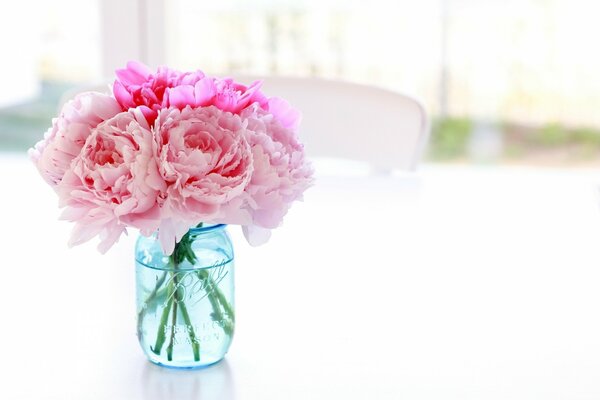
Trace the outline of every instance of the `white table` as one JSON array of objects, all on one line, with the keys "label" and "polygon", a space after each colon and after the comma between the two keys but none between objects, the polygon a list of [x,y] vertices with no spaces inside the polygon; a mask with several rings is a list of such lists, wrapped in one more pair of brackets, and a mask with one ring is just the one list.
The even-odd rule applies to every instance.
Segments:
[{"label": "white table", "polygon": [[146,361],[135,340],[133,236],[120,241],[105,257],[94,251],[95,243],[68,250],[66,244],[70,224],[57,221],[56,199],[23,157],[1,155],[2,184],[0,241],[3,253],[0,328],[2,364],[0,391],[1,399],[288,399],[488,399],[600,399],[600,213],[598,190],[600,172],[454,166],[426,166],[414,177],[322,176],[265,247],[254,249],[247,246],[237,228],[230,229],[236,245],[237,324],[235,340],[224,362],[199,372],[165,370]]}]

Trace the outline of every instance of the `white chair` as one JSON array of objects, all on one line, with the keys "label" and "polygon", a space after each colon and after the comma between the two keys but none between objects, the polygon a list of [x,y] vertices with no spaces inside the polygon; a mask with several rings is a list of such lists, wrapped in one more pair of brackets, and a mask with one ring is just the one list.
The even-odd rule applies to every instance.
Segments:
[{"label": "white chair", "polygon": [[[429,134],[429,121],[425,110],[421,103],[408,96],[379,88],[351,83],[313,78],[264,77],[263,90],[268,96],[278,96],[287,100],[302,112],[302,121],[300,127],[300,136],[306,147],[307,154],[311,157],[328,157],[355,160],[367,162],[377,171],[389,171],[394,169],[411,170],[415,169],[420,159]],[[236,76],[236,80],[248,84],[257,77]]]},{"label": "white chair", "polygon": [[[351,83],[313,78],[235,76],[237,81],[248,84],[257,79],[263,80],[263,91],[269,96],[277,96],[285,99],[302,112],[300,135],[309,157],[322,157],[346,159],[367,162],[375,171],[386,172],[396,169],[407,170],[414,170],[420,160],[429,132],[429,121],[425,110],[421,103],[408,96],[379,88]],[[62,103],[73,97],[76,93],[89,90],[105,92],[109,91],[109,84],[76,88],[63,96]]]}]

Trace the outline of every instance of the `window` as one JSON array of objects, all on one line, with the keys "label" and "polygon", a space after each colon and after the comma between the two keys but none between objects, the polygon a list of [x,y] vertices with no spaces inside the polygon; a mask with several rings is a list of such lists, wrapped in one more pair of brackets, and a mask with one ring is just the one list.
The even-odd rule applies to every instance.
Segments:
[{"label": "window", "polygon": [[49,126],[51,119],[57,112],[57,104],[65,90],[82,83],[99,79],[101,65],[99,17],[97,0],[80,0],[75,2],[64,0],[32,1],[10,2],[10,12],[0,13],[0,35],[3,39],[0,43],[0,54],[10,55],[2,62],[0,80],[0,150],[23,150],[35,143]]},{"label": "window", "polygon": [[[431,145],[442,146],[437,154],[466,158],[469,149],[480,148],[471,142],[487,137],[497,144],[495,152],[508,157],[540,151],[554,152],[559,147],[567,150],[565,160],[600,156],[600,115],[595,108],[600,102],[600,56],[589,43],[600,34],[600,26],[595,21],[600,5],[584,0],[510,0],[506,1],[448,0],[370,0],[263,0],[250,2],[242,0],[141,0],[125,2],[119,0],[39,1],[34,6],[21,2],[11,3],[12,14],[2,13],[0,31],[4,37],[19,36],[19,41],[1,41],[2,54],[12,54],[10,63],[2,64],[0,103],[0,148],[25,149],[47,128],[57,100],[65,89],[80,83],[107,78],[129,59],[139,59],[153,66],[165,64],[182,69],[200,69],[213,74],[316,76],[372,84],[414,95],[421,99],[436,121]],[[483,136],[475,134],[478,129],[487,131]]]}]

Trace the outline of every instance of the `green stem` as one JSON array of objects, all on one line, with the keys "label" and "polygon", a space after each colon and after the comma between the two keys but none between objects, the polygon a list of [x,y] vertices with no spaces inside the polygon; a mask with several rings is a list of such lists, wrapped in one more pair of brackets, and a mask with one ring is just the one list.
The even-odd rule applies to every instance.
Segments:
[{"label": "green stem", "polygon": [[190,340],[191,343],[195,361],[200,361],[200,347],[199,342],[196,337],[194,330],[185,302],[180,302],[180,310],[183,317]]},{"label": "green stem", "polygon": [[[167,304],[163,310],[158,328],[156,343],[152,351],[159,356],[165,343],[168,317],[172,312],[170,339],[167,349],[167,359],[172,362],[178,311],[180,311],[186,326],[193,352],[195,361],[200,361],[200,344],[195,332],[184,298],[179,299],[179,280],[178,275],[179,264],[187,260],[190,264],[195,265],[197,260],[191,246],[195,237],[188,232],[175,247],[173,254],[169,258],[169,268],[172,272],[172,277],[166,290]],[[213,321],[223,321],[223,330],[227,335],[232,336],[235,317],[233,309],[227,300],[225,296],[209,273],[204,270],[197,271],[198,279],[205,283],[205,288],[213,310]],[[146,305],[161,293],[160,287],[166,278],[167,274],[165,272],[158,282],[146,301]],[[138,315],[138,332],[141,326],[147,307],[144,307]],[[227,318],[222,315],[224,310]],[[198,227],[202,226],[201,222]]]},{"label": "green stem", "polygon": [[167,304],[162,313],[161,318],[159,325],[155,344],[154,348],[150,348],[155,354],[160,355],[163,346],[165,341],[165,332],[168,318],[173,302],[173,298],[171,295],[168,300]]},{"label": "green stem", "polygon": [[178,287],[179,289],[178,282],[177,274],[176,270],[173,274],[174,290],[172,294],[172,309],[171,332],[170,341],[167,350],[167,357],[168,361],[172,361],[173,349],[174,344],[175,340],[175,330],[177,322],[177,311],[179,300],[177,297],[178,293]]},{"label": "green stem", "polygon": [[[169,313],[173,307],[174,303],[174,297],[175,295],[174,290],[177,290],[172,279],[169,282],[167,289],[167,304],[163,309],[157,332],[156,340],[154,348],[151,348],[155,354],[160,355],[166,339],[166,333]],[[169,266],[173,265],[171,256],[169,259]],[[172,326],[172,330],[174,329]]]},{"label": "green stem", "polygon": [[165,334],[169,312],[172,308],[171,330],[169,344],[167,348],[167,359],[171,362],[175,339],[178,309],[181,312],[190,341],[195,361],[200,361],[200,344],[196,336],[195,332],[184,298],[179,298],[179,284],[178,271],[179,261],[183,261],[181,255],[188,251],[185,247],[189,239],[186,239],[176,244],[174,252],[169,258],[169,266],[172,271],[172,278],[169,283],[167,294],[169,300],[163,312],[157,334],[157,344],[153,350],[156,354],[160,354],[166,338]]},{"label": "green stem", "polygon": [[211,292],[215,293],[226,314],[235,322],[235,318],[234,311],[231,305],[227,300],[215,281],[206,271],[202,271],[212,288]]},{"label": "green stem", "polygon": [[163,271],[163,274],[157,281],[154,288],[145,301],[144,304],[147,307],[142,307],[138,314],[137,326],[138,328],[138,337],[141,337],[141,333],[143,324],[143,320],[145,316],[149,303],[155,299],[157,295],[160,288],[166,279],[167,273]]},{"label": "green stem", "polygon": [[234,323],[235,320],[235,316],[234,311],[231,305],[226,299],[224,295],[221,290],[217,287],[212,278],[210,278],[212,283],[213,287],[215,287],[216,294],[219,301],[223,307],[225,312],[228,316]]},{"label": "green stem", "polygon": [[[180,309],[186,326],[186,331],[187,331],[194,356],[195,361],[200,361],[200,346],[199,342],[196,337],[195,331],[185,303],[185,298],[177,300]],[[178,284],[177,272],[174,272],[174,281],[177,288]],[[173,259],[173,267],[175,271],[178,270],[178,264]]]},{"label": "green stem", "polygon": [[231,306],[218,286],[207,271],[201,270],[197,272],[199,279],[205,282],[205,289],[207,293],[207,296],[211,304],[214,311],[213,321],[224,321],[225,319],[221,311],[221,307],[222,307],[230,321],[225,321],[223,328],[224,332],[230,337],[233,333],[233,324],[235,320],[235,316]]}]

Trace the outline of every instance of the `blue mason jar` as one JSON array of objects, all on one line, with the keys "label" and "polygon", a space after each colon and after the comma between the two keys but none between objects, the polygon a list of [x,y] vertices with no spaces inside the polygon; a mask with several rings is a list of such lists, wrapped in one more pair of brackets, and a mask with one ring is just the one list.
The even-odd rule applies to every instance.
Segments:
[{"label": "blue mason jar", "polygon": [[136,268],[137,332],[140,345],[150,361],[163,366],[178,368],[196,368],[208,366],[221,360],[229,349],[234,331],[234,254],[232,244],[224,224],[199,226],[189,230],[177,245],[172,255],[168,256],[163,253],[156,234],[149,237],[139,236],[135,248]]}]

